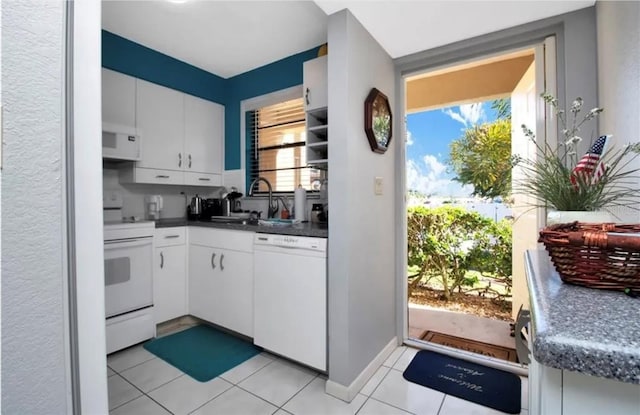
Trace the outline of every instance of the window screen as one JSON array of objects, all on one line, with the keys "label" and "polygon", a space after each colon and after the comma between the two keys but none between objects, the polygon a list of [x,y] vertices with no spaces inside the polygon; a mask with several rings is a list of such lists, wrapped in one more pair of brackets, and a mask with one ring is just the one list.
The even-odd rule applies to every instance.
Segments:
[{"label": "window screen", "polygon": [[[248,147],[249,173],[250,182],[259,177],[264,177],[271,183],[273,192],[292,192],[300,185],[308,190],[312,190],[312,183],[320,178],[321,171],[307,166],[306,155],[306,139],[304,106],[302,97],[263,107],[253,111],[247,112],[247,134],[250,138]],[[264,182],[259,182],[260,186],[253,189],[257,192],[263,192],[268,190]]]}]

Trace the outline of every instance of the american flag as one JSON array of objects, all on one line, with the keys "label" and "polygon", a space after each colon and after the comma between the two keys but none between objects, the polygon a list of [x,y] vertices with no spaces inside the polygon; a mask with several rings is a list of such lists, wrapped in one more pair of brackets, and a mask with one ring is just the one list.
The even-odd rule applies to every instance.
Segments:
[{"label": "american flag", "polygon": [[577,188],[578,181],[578,177],[581,177],[585,182],[589,182],[588,179],[592,178],[590,182],[593,183],[598,181],[606,171],[606,166],[601,162],[606,146],[608,139],[612,136],[608,135],[600,136],[593,144],[585,155],[581,158],[572,171],[571,180],[572,184]]}]

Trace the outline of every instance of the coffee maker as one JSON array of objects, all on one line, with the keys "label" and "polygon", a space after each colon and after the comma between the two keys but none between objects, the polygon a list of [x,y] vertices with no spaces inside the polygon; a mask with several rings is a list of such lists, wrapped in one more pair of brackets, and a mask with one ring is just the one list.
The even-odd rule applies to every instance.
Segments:
[{"label": "coffee maker", "polygon": [[160,214],[163,207],[163,199],[161,195],[149,195],[145,197],[145,201],[147,216],[147,220],[156,220],[160,219]]}]

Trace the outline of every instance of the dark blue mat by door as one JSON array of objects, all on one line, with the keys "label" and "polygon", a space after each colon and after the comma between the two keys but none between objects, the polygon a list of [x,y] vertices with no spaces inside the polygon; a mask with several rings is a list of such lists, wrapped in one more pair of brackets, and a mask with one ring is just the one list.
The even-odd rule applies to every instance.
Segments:
[{"label": "dark blue mat by door", "polygon": [[433,352],[423,350],[418,352],[403,374],[404,378],[411,382],[488,407],[511,414],[519,414],[521,410],[521,380],[517,375]]},{"label": "dark blue mat by door", "polygon": [[261,349],[246,341],[205,325],[199,325],[171,335],[152,340],[142,345],[145,349],[167,362],[198,381],[205,382],[214,378],[259,353]]}]

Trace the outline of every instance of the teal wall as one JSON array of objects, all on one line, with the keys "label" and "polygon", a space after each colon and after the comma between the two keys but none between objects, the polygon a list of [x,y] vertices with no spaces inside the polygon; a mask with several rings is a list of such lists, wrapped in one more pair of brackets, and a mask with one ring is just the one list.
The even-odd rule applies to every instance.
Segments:
[{"label": "teal wall", "polygon": [[225,91],[226,83],[225,79],[176,59],[104,30],[102,30],[102,66],[122,73],[186,93],[225,105]]},{"label": "teal wall", "polygon": [[240,131],[240,104],[243,100],[302,84],[303,80],[303,62],[316,57],[319,46],[228,79],[223,78],[104,30],[102,30],[102,66],[116,71],[225,105],[225,170],[239,169],[241,160]]},{"label": "teal wall", "polygon": [[240,133],[241,110],[240,103],[244,100],[302,84],[303,80],[303,62],[317,57],[319,46],[315,48],[299,53],[234,77],[227,79],[227,98],[225,106],[225,170],[239,169],[241,158]]}]

